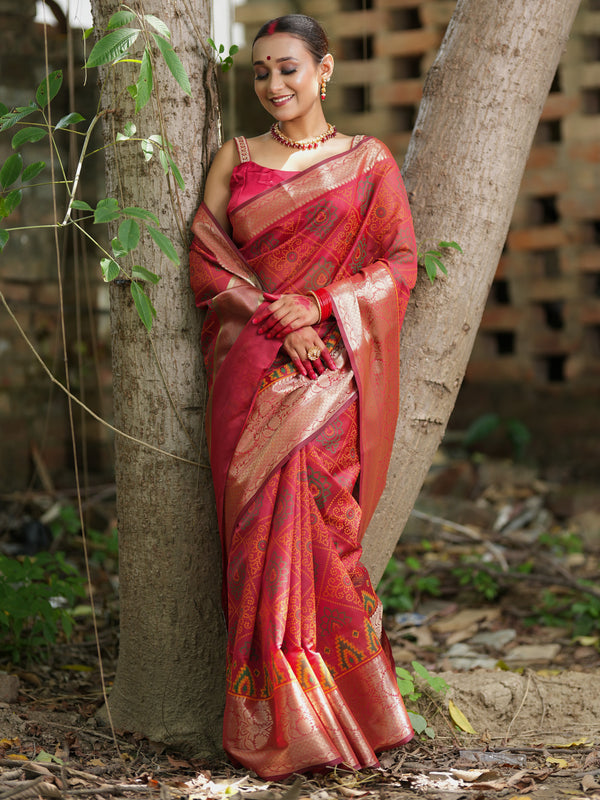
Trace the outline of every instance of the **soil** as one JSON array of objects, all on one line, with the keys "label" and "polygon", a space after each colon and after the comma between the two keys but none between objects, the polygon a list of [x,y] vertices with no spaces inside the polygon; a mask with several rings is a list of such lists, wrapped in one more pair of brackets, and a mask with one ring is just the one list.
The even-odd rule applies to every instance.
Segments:
[{"label": "soil", "polygon": [[[0,674],[0,697],[8,679],[15,691],[11,702],[0,702],[0,800],[16,797],[123,796],[151,795],[164,800],[177,797],[208,798],[252,796],[254,800],[353,798],[367,796],[385,798],[538,798],[600,798],[600,593],[600,502],[595,487],[558,486],[537,471],[507,463],[442,456],[433,468],[396,552],[400,571],[387,579],[387,590],[396,597],[387,606],[386,626],[398,665],[413,673],[415,661],[448,684],[448,691],[437,691],[415,675],[421,697],[406,702],[409,708],[423,717],[430,728],[401,749],[381,754],[381,769],[355,774],[339,770],[328,775],[304,776],[278,784],[264,782],[228,764],[209,765],[186,759],[139,735],[100,727],[95,715],[103,700],[95,645],[85,618],[77,625],[72,641],[58,643],[48,663],[2,666],[9,678]],[[94,565],[94,583],[104,605],[100,634],[104,672],[109,684],[114,672],[117,649],[115,567],[109,556]],[[110,501],[104,491],[102,517],[111,520]],[[436,578],[435,594],[427,594],[427,578]]]}]

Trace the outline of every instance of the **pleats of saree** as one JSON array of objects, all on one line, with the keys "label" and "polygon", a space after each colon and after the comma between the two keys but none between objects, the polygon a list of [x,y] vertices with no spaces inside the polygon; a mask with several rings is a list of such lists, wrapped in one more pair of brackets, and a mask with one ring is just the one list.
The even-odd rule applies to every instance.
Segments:
[{"label": "pleats of saree", "polygon": [[373,622],[381,608],[360,558],[358,535],[361,511],[352,493],[359,474],[357,404],[355,400],[325,426],[315,438],[291,454],[282,467],[274,472],[246,509],[234,530],[229,549],[227,576],[229,631],[227,690],[223,745],[232,757],[264,778],[280,779],[294,772],[341,764],[356,768],[378,765],[376,752],[409,741],[413,732],[398,691],[393,671]]}]

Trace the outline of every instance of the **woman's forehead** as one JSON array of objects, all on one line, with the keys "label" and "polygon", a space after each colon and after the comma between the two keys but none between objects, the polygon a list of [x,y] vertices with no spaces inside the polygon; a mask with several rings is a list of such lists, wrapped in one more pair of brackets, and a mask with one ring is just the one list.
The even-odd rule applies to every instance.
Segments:
[{"label": "woman's forehead", "polygon": [[276,33],[272,35],[262,37],[255,42],[252,53],[253,62],[257,61],[275,60],[288,57],[301,58],[309,53],[308,52],[302,40],[295,36],[285,33]]}]

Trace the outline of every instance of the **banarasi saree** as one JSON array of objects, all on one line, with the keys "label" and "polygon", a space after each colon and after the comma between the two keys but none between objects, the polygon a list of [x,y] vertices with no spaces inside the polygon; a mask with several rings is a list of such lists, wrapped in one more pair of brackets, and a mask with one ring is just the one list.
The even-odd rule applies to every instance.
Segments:
[{"label": "banarasi saree", "polygon": [[[192,283],[197,305],[207,309],[201,342],[209,379],[207,433],[224,555],[224,599],[228,628],[227,685],[223,745],[232,758],[267,779],[280,779],[296,772],[342,764],[354,769],[378,765],[376,752],[405,743],[414,735],[397,687],[389,643],[381,629],[382,609],[361,560],[361,539],[384,487],[398,413],[399,336],[409,294],[416,278],[416,253],[409,207],[397,165],[386,147],[373,137],[355,137],[349,150],[296,173],[277,172],[275,184],[228,211],[233,233],[230,239],[203,202],[195,216],[190,258]],[[316,327],[337,365],[314,381],[298,373],[278,341],[259,335],[251,317],[264,302],[263,292],[303,294],[326,286],[333,300],[333,315]]]}]

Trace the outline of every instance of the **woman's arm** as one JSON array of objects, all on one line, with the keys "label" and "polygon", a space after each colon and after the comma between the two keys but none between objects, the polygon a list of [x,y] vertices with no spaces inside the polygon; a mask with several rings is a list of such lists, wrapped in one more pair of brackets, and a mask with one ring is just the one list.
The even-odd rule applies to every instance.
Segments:
[{"label": "woman's arm", "polygon": [[204,202],[215,218],[227,233],[231,233],[231,228],[227,214],[227,208],[230,198],[230,181],[232,172],[238,161],[238,157],[234,141],[229,139],[217,153],[210,168],[205,185],[204,196]]}]

